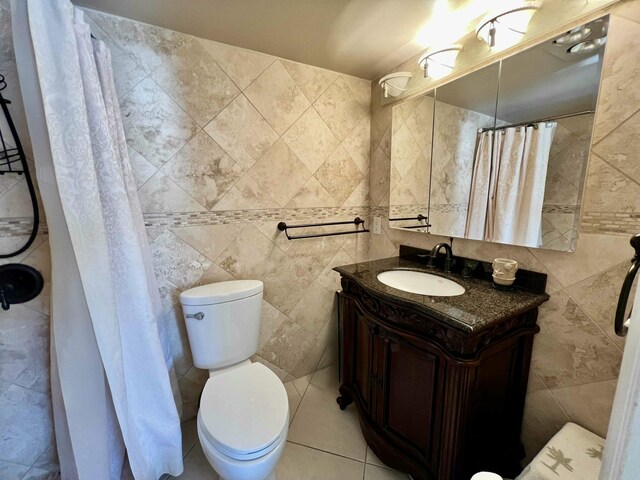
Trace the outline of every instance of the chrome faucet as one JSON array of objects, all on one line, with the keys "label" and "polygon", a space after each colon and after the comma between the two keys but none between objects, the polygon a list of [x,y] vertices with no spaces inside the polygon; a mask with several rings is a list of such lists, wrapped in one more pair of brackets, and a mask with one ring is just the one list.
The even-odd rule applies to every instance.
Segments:
[{"label": "chrome faucet", "polygon": [[435,268],[435,261],[440,250],[443,248],[445,249],[446,256],[444,264],[444,272],[448,273],[451,271],[452,255],[452,249],[450,245],[446,242],[442,242],[435,245],[432,249],[430,253],[430,258],[428,263],[428,267]]}]

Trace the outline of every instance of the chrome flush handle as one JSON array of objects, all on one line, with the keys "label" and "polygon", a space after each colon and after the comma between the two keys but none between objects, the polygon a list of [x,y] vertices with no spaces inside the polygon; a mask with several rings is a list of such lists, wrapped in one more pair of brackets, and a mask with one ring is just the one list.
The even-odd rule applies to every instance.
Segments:
[{"label": "chrome flush handle", "polygon": [[204,319],[204,315],[205,316],[203,312],[198,312],[194,314],[188,314],[187,313],[186,318],[195,318],[195,319],[200,321]]}]

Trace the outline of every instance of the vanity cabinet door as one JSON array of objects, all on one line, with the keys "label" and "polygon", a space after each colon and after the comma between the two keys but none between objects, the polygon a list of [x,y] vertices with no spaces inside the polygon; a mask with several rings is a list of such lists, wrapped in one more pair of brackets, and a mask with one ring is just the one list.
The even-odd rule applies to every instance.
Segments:
[{"label": "vanity cabinet door", "polygon": [[439,420],[443,417],[440,411],[443,392],[441,359],[427,343],[411,337],[407,337],[382,329],[379,335],[380,355],[378,356],[377,369],[381,384],[381,398],[376,413],[376,421],[405,451],[410,452],[424,464],[429,466],[430,473],[436,474],[439,454],[439,439],[441,428]]},{"label": "vanity cabinet door", "polygon": [[356,306],[353,305],[351,320],[352,324],[352,342],[351,369],[352,379],[351,383],[360,399],[361,406],[371,415],[373,411],[374,392],[377,386],[375,381],[373,368],[376,351],[376,341],[377,324]]}]

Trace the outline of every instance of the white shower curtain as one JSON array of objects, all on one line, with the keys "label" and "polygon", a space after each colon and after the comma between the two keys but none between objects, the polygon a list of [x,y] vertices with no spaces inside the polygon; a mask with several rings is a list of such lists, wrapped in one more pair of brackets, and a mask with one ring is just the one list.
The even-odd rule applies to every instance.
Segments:
[{"label": "white shower curtain", "polygon": [[496,158],[492,155],[492,151],[494,130],[479,132],[477,142],[475,159],[474,161],[470,193],[465,232],[465,238],[477,240],[485,240],[485,228],[486,224],[492,166],[492,160]]},{"label": "white shower curtain", "polygon": [[[549,122],[527,126],[503,128],[493,132],[493,147],[487,148],[490,138],[486,136],[487,132],[479,134],[477,154],[474,165],[468,213],[466,234],[467,238],[481,239],[502,243],[536,247],[540,246],[542,241],[542,212],[549,154],[557,123]],[[486,215],[482,216],[482,205],[486,205]]]},{"label": "white shower curtain", "polygon": [[497,132],[494,141],[499,147],[495,194],[491,196],[489,206],[492,217],[492,229],[488,231],[488,241],[536,247],[540,246],[542,241],[542,212],[549,154],[557,123],[541,123],[533,126],[507,128]]},{"label": "white shower curtain", "polygon": [[63,479],[119,480],[126,458],[136,480],[155,480],[165,473],[179,475],[182,471],[181,436],[178,411],[171,388],[171,361],[159,330],[160,305],[135,186],[129,162],[114,84],[109,51],[101,41],[93,41],[82,13],[67,0],[12,0],[12,21],[17,63],[40,189],[49,228],[52,263],[51,329],[52,333],[52,392],[56,437]]}]

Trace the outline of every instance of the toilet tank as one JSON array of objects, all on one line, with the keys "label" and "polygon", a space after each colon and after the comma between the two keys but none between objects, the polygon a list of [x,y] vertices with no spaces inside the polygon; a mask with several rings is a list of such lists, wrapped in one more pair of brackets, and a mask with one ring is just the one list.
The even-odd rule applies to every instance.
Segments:
[{"label": "toilet tank", "polygon": [[209,370],[221,368],[240,362],[249,358],[258,351],[263,289],[263,282],[255,280],[237,280],[199,286],[182,292],[180,298],[193,358],[194,365],[199,368]]}]

